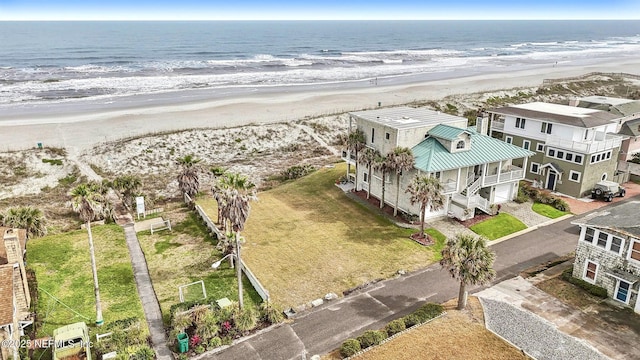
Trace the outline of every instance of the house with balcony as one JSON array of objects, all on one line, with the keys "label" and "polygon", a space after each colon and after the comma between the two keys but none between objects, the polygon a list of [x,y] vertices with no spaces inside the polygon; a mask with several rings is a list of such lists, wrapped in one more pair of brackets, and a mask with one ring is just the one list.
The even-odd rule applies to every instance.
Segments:
[{"label": "house with balcony", "polygon": [[[24,252],[26,240],[26,230],[0,227],[0,268],[0,340],[8,340],[13,344],[17,344],[21,335],[24,335],[24,328],[32,323],[30,308],[31,301],[24,261]],[[17,347],[1,347],[0,352],[0,359],[19,359]]]},{"label": "house with balcony", "polygon": [[[437,177],[443,186],[445,201],[443,209],[435,211],[427,208],[426,219],[449,215],[464,220],[473,217],[477,210],[487,213],[493,213],[492,205],[510,201],[517,195],[519,180],[524,178],[523,166],[516,166],[515,162],[526,165],[528,157],[535,153],[479,133],[473,128],[467,128],[467,119],[425,109],[402,107],[380,109],[350,113],[350,121],[351,129],[359,129],[366,135],[365,146],[376,149],[384,156],[398,146],[410,148],[415,158],[415,168],[400,177],[399,209],[409,214],[418,214],[420,209],[418,204],[412,205],[406,190],[416,174]],[[386,173],[383,180],[382,171],[374,169],[371,174],[366,166],[360,165],[358,170],[356,190],[370,190],[372,196],[382,199],[382,182],[385,181],[385,202],[391,206],[395,205],[397,184],[395,174]],[[344,160],[355,164],[348,151],[344,153]]]},{"label": "house with balcony", "polygon": [[600,110],[548,103],[535,102],[527,104],[509,106],[488,110],[491,135],[509,143],[535,152],[527,166],[517,161],[513,164],[525,168],[525,178],[538,187],[576,197],[586,196],[599,180],[616,180],[617,161],[623,137],[616,133],[618,115]]},{"label": "house with balcony", "polygon": [[637,213],[640,208],[640,201],[633,201],[614,207],[609,207],[605,210],[590,215],[571,223],[580,227],[580,231],[573,268],[573,276],[606,289],[609,297],[616,304],[627,307],[633,308],[635,312],[640,314],[640,303],[638,294],[640,290],[640,218]]},{"label": "house with balcony", "polygon": [[640,101],[638,100],[600,96],[592,96],[588,97],[580,98],[570,100],[569,105],[585,108],[596,109],[606,111],[617,116],[616,122],[617,126],[616,130],[618,134],[623,136],[619,158],[620,161],[627,161],[631,159],[635,153],[640,153]]}]

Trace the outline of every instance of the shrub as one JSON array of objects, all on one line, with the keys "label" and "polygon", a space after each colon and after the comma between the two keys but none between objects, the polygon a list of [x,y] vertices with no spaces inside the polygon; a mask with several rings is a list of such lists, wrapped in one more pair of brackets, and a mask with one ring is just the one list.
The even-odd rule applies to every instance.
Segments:
[{"label": "shrub", "polygon": [[606,289],[596,285],[587,282],[581,279],[576,278],[572,276],[572,270],[573,269],[569,268],[562,273],[562,279],[581,288],[593,295],[602,298],[607,298],[608,294]]},{"label": "shrub", "polygon": [[202,341],[207,341],[213,337],[218,333],[219,329],[218,324],[217,325],[218,319],[212,311],[208,310],[204,315],[196,321],[196,328],[195,332],[204,340]]},{"label": "shrub", "polygon": [[403,322],[404,321],[406,328],[411,328],[411,327],[421,323],[418,317],[414,314],[409,314],[402,318]]},{"label": "shrub", "polygon": [[349,339],[345,341],[341,345],[340,349],[340,353],[343,358],[346,358],[354,355],[360,351],[361,351],[361,346],[360,342],[356,339]]},{"label": "shrub", "polygon": [[271,324],[276,324],[281,322],[284,320],[284,316],[281,310],[273,305],[266,302],[262,302],[261,307],[262,319],[267,322]]},{"label": "shrub", "polygon": [[142,345],[137,351],[131,355],[129,359],[132,360],[151,360],[155,359],[155,353],[153,349],[146,345]]},{"label": "shrub", "polygon": [[430,320],[438,316],[443,313],[444,309],[441,304],[432,303],[428,303],[418,308],[420,309],[416,310],[415,314],[420,315],[424,320],[423,322]]},{"label": "shrub", "polygon": [[201,354],[205,352],[205,348],[201,345],[194,347],[194,352],[197,354]]},{"label": "shrub", "polygon": [[216,336],[210,339],[208,344],[210,349],[216,348],[221,346],[222,344],[222,340],[220,337]]},{"label": "shrub", "polygon": [[404,320],[401,318],[392,321],[388,323],[385,327],[388,336],[391,336],[403,331],[407,328],[406,327]]},{"label": "shrub", "polygon": [[300,178],[309,174],[314,171],[315,171],[315,167],[311,165],[297,165],[288,168],[282,172],[282,177],[286,180],[291,180]]},{"label": "shrub", "polygon": [[386,333],[382,331],[376,330],[368,330],[357,338],[362,348],[366,348],[380,344],[386,337]]},{"label": "shrub", "polygon": [[552,205],[554,208],[560,211],[570,211],[570,207],[569,207],[568,203],[563,200],[559,198],[554,198]]},{"label": "shrub", "polygon": [[247,331],[252,329],[256,327],[258,319],[258,317],[255,310],[247,307],[241,310],[238,308],[234,315],[234,322],[237,329],[241,331]]}]

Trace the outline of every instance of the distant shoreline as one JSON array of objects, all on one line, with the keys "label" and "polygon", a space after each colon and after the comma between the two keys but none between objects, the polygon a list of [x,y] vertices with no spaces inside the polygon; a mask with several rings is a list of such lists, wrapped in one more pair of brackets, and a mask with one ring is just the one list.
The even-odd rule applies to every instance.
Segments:
[{"label": "distant shoreline", "polygon": [[259,124],[294,121],[307,117],[313,117],[377,107],[407,104],[415,101],[438,100],[450,95],[475,93],[525,87],[536,87],[542,85],[543,79],[577,76],[591,72],[640,73],[640,58],[625,58],[621,59],[601,59],[543,66],[533,66],[529,68],[473,74],[467,71],[437,74],[433,80],[425,81],[419,77],[379,79],[378,85],[355,81],[355,86],[329,86],[301,85],[269,88],[265,91],[237,94],[233,93],[216,96],[197,95],[189,98],[173,98],[174,94],[161,95],[156,101],[149,100],[125,102],[105,106],[101,109],[93,109],[74,104],[68,104],[44,113],[26,109],[21,113],[17,107],[15,112],[4,112],[0,117],[0,151],[34,148],[38,142],[48,146],[69,148],[81,151],[102,142],[154,133],[199,128],[214,128],[235,127],[254,123]]}]

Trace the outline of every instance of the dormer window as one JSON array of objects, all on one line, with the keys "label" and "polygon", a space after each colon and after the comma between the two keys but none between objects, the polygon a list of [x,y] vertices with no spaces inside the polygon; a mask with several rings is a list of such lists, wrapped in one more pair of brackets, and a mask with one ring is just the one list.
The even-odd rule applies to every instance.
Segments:
[{"label": "dormer window", "polygon": [[456,149],[464,149],[465,147],[465,141],[463,140],[459,140],[461,141],[458,141],[456,145]]}]

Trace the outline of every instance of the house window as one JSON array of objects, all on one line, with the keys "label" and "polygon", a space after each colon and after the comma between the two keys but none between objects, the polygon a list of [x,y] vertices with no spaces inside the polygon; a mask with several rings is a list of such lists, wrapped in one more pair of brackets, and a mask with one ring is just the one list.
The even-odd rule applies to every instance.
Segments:
[{"label": "house window", "polygon": [[385,133],[385,139],[388,140],[390,139],[390,133],[386,132],[388,133]]},{"label": "house window", "polygon": [[513,138],[510,136],[506,136],[505,138],[505,142],[509,144],[512,144],[513,142]]},{"label": "house window", "polygon": [[601,181],[605,181],[607,178],[607,173],[603,173],[601,177]]},{"label": "house window", "polygon": [[538,143],[537,146],[536,150],[539,152],[543,152],[544,150],[544,145],[546,144],[542,143]]},{"label": "house window", "polygon": [[593,242],[595,231],[593,228],[587,228],[585,234],[584,241],[591,243]]},{"label": "house window", "polygon": [[570,170],[569,180],[576,182],[580,182],[581,173],[579,172],[573,171],[575,170]]},{"label": "house window", "polygon": [[616,287],[615,295],[615,299],[624,303],[627,304],[629,303],[629,301],[630,283],[627,282],[622,280],[618,280],[618,283]]},{"label": "house window", "polygon": [[572,161],[573,157],[573,154],[571,153],[567,153],[566,156],[566,160],[568,161]]},{"label": "house window", "polygon": [[441,177],[441,172],[437,171],[439,172],[435,172],[435,177],[436,179],[440,179]]},{"label": "house window", "polygon": [[541,132],[544,133],[551,134],[552,130],[552,123],[542,122],[541,128]]},{"label": "house window", "polygon": [[530,141],[526,140],[523,140],[523,146],[522,146],[525,150],[529,150],[530,148]]},{"label": "house window", "polygon": [[539,174],[539,170],[540,164],[533,162],[531,164],[530,172],[535,174]]},{"label": "house window", "polygon": [[375,128],[372,128],[371,131],[371,143],[374,143],[375,133]]},{"label": "house window", "polygon": [[515,126],[516,128],[525,129],[525,123],[526,119],[522,118],[516,118],[516,124]]},{"label": "house window", "polygon": [[606,159],[610,159],[611,157],[611,152],[610,151],[606,153]]},{"label": "house window", "polygon": [[554,157],[555,157],[555,150],[553,149],[549,149],[548,154],[549,156]]},{"label": "house window", "polygon": [[460,140],[460,142],[459,140],[456,146],[456,149],[464,149],[465,147],[465,142],[464,140]]},{"label": "house window", "polygon": [[630,252],[630,258],[635,260],[640,261],[640,241],[636,240],[634,240],[631,247]]},{"label": "house window", "polygon": [[620,254],[621,248],[622,250],[623,239],[619,237],[613,236],[612,237],[612,238],[610,246],[610,251],[611,251],[617,254]]},{"label": "house window", "polygon": [[363,181],[366,183],[368,183],[368,173],[364,172],[366,173],[363,173]]},{"label": "house window", "polygon": [[557,151],[556,157],[560,159],[564,158],[564,152],[562,151]]},{"label": "house window", "polygon": [[598,264],[595,263],[591,261],[587,260],[585,269],[584,278],[587,282],[595,283],[595,281],[597,273]]},{"label": "house window", "polygon": [[582,155],[575,155],[574,160],[575,163],[581,164],[582,162]]},{"label": "house window", "polygon": [[608,234],[600,231],[598,237],[597,241],[597,245],[603,248],[606,248],[608,238]]}]

